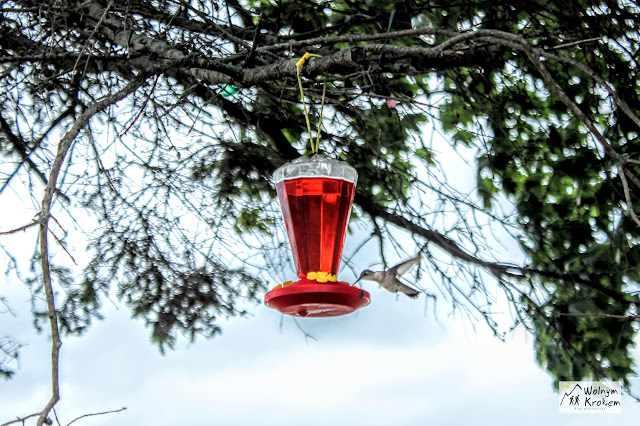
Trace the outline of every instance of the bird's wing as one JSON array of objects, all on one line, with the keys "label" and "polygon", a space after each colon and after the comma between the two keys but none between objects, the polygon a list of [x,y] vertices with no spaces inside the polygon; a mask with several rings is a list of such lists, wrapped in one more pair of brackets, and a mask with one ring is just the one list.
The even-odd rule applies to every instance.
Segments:
[{"label": "bird's wing", "polygon": [[413,288],[399,282],[397,284],[397,291],[401,292],[405,294],[409,297],[412,298],[416,298],[419,296],[420,292],[417,290]]},{"label": "bird's wing", "polygon": [[390,269],[395,275],[399,277],[403,275],[409,271],[413,266],[420,263],[421,259],[421,255],[420,254],[413,258],[396,265]]}]

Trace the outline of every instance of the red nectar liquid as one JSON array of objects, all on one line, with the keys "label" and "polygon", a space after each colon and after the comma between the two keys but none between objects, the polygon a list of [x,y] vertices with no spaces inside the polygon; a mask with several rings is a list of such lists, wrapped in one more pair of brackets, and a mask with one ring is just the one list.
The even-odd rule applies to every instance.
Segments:
[{"label": "red nectar liquid", "polygon": [[346,229],[354,196],[354,183],[340,179],[320,177],[305,177],[280,181],[276,186],[296,266],[297,277],[304,278],[308,272],[324,271],[333,274],[337,274],[341,259]]}]

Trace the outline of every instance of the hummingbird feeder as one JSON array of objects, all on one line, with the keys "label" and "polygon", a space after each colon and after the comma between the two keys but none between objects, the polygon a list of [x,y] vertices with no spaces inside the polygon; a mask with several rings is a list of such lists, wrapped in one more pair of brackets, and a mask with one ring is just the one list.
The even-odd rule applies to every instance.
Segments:
[{"label": "hummingbird feeder", "polygon": [[311,158],[302,157],[284,165],[275,171],[274,180],[295,262],[296,270],[299,280],[295,282],[289,281],[277,286],[265,295],[265,305],[286,314],[303,317],[328,317],[348,314],[371,303],[369,293],[337,279],[346,230],[357,182],[357,173],[354,168],[343,162],[316,155]]}]

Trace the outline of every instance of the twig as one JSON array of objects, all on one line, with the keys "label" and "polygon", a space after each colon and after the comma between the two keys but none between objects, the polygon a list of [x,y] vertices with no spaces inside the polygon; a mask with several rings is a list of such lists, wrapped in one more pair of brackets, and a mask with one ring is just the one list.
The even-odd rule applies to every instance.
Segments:
[{"label": "twig", "polygon": [[77,263],[74,258],[65,246],[63,242],[55,235],[52,230],[49,230],[49,231],[53,236],[57,242],[67,254],[73,262],[76,266],[77,264]]},{"label": "twig", "polygon": [[23,426],[25,421],[31,418],[38,416],[41,413],[35,413],[30,415],[29,415],[22,418],[18,418],[15,420],[14,420],[4,423],[1,425],[0,426],[7,426],[18,423],[23,423]]},{"label": "twig", "polygon": [[120,409],[107,411],[103,412],[87,414],[78,417],[66,425],[69,426],[78,420],[79,420],[86,417],[96,416],[110,414],[124,411],[128,408],[127,407],[123,407]]},{"label": "twig", "polygon": [[112,181],[108,171],[105,167],[101,159],[97,148],[95,142],[90,126],[88,124],[88,129],[87,136],[95,155],[96,160],[98,164],[98,172],[104,174],[106,178],[109,185],[114,192],[117,192],[116,188]]},{"label": "twig", "polygon": [[30,223],[21,227],[12,230],[6,231],[0,231],[0,235],[8,235],[16,233],[22,231],[24,231],[29,228],[38,225],[39,221],[34,221]]},{"label": "twig", "polygon": [[245,59],[244,63],[244,67],[249,67],[253,64],[255,57],[256,49],[258,46],[259,41],[259,37],[263,21],[264,14],[261,14],[258,19],[258,22],[255,29],[255,32],[251,48]]},{"label": "twig", "polygon": [[60,422],[58,418],[57,413],[55,409],[55,407],[52,408],[56,422],[59,425],[57,426],[61,426]]},{"label": "twig", "polygon": [[627,203],[629,212],[632,219],[640,228],[640,219],[635,212],[633,204],[631,198],[629,186],[625,174],[625,170],[623,165],[619,165],[619,176],[621,180],[623,187],[624,196]]},{"label": "twig", "polygon": [[[92,32],[87,39],[86,43],[82,48],[74,65],[73,69],[71,73],[75,74],[77,68],[80,60],[83,54],[87,48],[89,44],[93,39],[93,37],[97,31],[104,21],[107,15],[109,10],[113,4],[113,0],[110,0],[98,22],[96,24]],[[85,68],[83,71],[83,77],[86,72],[87,65],[91,56],[89,54],[85,63]]]},{"label": "twig", "polygon": [[631,320],[635,320],[640,318],[640,314],[636,315],[620,315],[601,313],[557,313],[558,316],[562,316],[585,317],[600,317],[617,319],[630,321]]},{"label": "twig", "polygon": [[602,37],[593,37],[595,38],[591,38],[562,44],[549,48],[549,50],[554,50],[569,47],[575,46],[581,44],[593,42],[602,40]]},{"label": "twig", "polygon": [[[0,113],[0,129],[9,140],[13,143],[14,149],[20,156],[22,160],[18,166],[4,183],[0,189],[0,194],[8,186],[12,178],[16,175],[23,164],[27,164],[32,171],[38,176],[42,183],[46,186],[48,183],[47,179],[43,172],[41,172],[35,163],[30,158],[31,153],[26,150],[27,144],[20,136],[13,133],[10,126]],[[59,190],[57,190],[58,195],[67,202],[69,202],[69,198]]]},{"label": "twig", "polygon": [[51,215],[51,219],[53,219],[56,224],[63,232],[65,234],[67,233],[63,226],[60,223],[53,215]]},{"label": "twig", "polygon": [[94,2],[96,0],[86,0],[86,1],[76,6],[75,7],[76,11],[77,10],[81,9],[90,4]]},{"label": "twig", "polygon": [[[155,79],[152,87],[149,91],[149,93],[145,100],[139,109],[138,113],[127,127],[119,136],[121,138],[126,135],[131,128],[132,128],[144,111],[153,93],[158,81],[160,76],[158,75]],[[93,143],[93,137],[92,139],[92,145]],[[97,155],[97,149],[96,152]]]},{"label": "twig", "polygon": [[317,341],[319,340],[309,334],[305,331],[303,329],[298,322],[296,318],[297,317],[292,317],[294,322],[299,330],[300,331],[304,334],[306,338],[309,338],[315,341]]}]

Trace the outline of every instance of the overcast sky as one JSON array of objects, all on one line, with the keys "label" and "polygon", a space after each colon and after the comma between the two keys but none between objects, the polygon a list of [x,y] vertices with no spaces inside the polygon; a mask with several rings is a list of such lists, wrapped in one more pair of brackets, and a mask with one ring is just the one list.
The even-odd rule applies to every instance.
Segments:
[{"label": "overcast sky", "polygon": [[[75,425],[460,425],[638,425],[640,405],[625,396],[622,401],[622,414],[594,415],[558,414],[558,395],[553,390],[551,377],[536,365],[532,337],[519,330],[507,336],[505,344],[496,339],[485,326],[448,316],[445,307],[439,309],[436,323],[431,304],[425,306],[424,295],[416,301],[390,294],[373,283],[364,283],[372,298],[372,304],[352,315],[330,319],[300,319],[297,324],[317,341],[305,337],[293,320],[261,305],[249,306],[250,316],[223,321],[223,335],[210,340],[199,339],[192,345],[183,340],[163,357],[149,339],[149,332],[140,321],[132,320],[126,307],[105,303],[105,320],[97,323],[82,337],[64,337],[61,355],[61,401],[55,408],[63,426],[80,415],[128,407],[127,411],[79,420]],[[50,397],[50,345],[47,333],[38,335],[33,331],[28,290],[13,276],[0,280],[0,295],[8,295],[15,315],[0,314],[0,336],[9,334],[25,344],[15,379],[0,382],[0,423],[41,410]],[[2,195],[1,230],[27,223],[30,216],[14,208],[18,201],[9,193]],[[35,243],[35,229],[18,235],[3,238],[0,242],[25,258]],[[473,181],[475,171],[471,167],[463,172],[456,168],[457,177]],[[424,289],[434,285],[424,274],[420,284]],[[85,248],[80,240],[73,247],[79,255]],[[640,380],[633,380],[639,393]]]},{"label": "overcast sky", "polygon": [[[106,319],[81,338],[66,338],[61,353],[62,402],[56,408],[63,425],[79,415],[127,407],[125,412],[85,419],[74,424],[93,425],[285,425],[348,425],[541,425],[638,425],[640,406],[623,397],[622,414],[598,415],[558,414],[558,395],[552,391],[552,379],[535,365],[531,338],[517,332],[503,344],[481,327],[475,332],[458,321],[437,325],[421,303],[395,296],[371,286],[373,304],[353,315],[332,319],[299,320],[301,326],[318,341],[306,339],[291,320],[261,305],[253,309],[254,316],[225,323],[223,336],[189,345],[185,344],[163,356],[149,342],[149,333],[140,322],[131,320],[126,309],[107,308]],[[13,380],[0,382],[0,421],[40,410],[49,397],[49,345],[45,336],[32,334],[29,315],[20,314],[15,318],[2,317],[12,334],[28,344],[22,351],[21,366]],[[13,284],[13,300],[23,300],[22,312],[26,311],[28,294]]]}]

